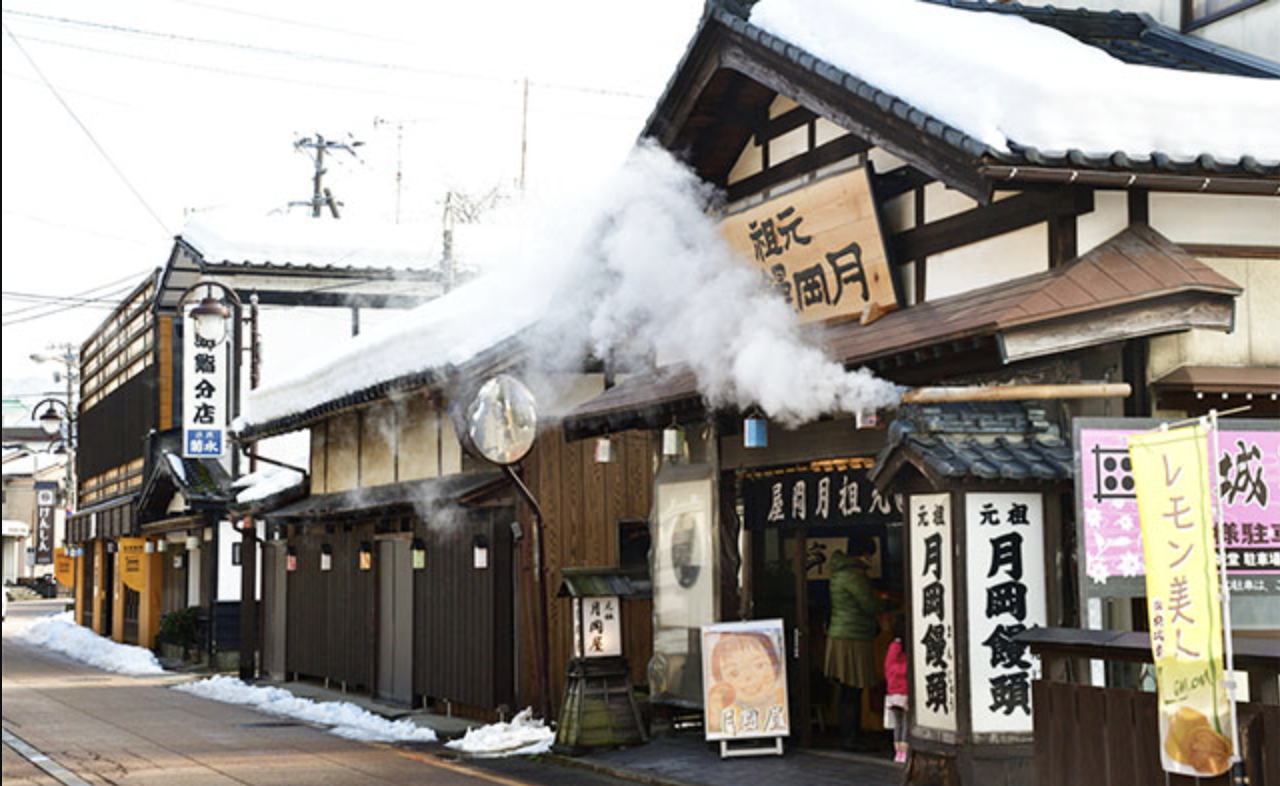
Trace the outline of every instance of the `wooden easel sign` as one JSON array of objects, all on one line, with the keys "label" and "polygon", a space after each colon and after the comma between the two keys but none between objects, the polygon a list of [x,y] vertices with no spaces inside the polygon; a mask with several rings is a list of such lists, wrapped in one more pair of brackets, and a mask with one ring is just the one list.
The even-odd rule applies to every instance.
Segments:
[{"label": "wooden easel sign", "polygon": [[701,627],[706,741],[719,741],[722,758],[759,755],[783,755],[783,737],[789,736],[789,724],[784,632],[782,619],[724,623]]}]

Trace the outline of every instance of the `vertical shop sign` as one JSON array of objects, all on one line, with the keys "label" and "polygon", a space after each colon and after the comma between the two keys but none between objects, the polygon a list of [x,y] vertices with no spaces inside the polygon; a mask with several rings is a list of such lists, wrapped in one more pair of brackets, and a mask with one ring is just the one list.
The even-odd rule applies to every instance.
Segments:
[{"label": "vertical shop sign", "polygon": [[1158,725],[1162,763],[1165,771],[1199,777],[1219,775],[1229,768],[1234,748],[1230,706],[1224,682],[1223,633],[1210,484],[1210,457],[1206,428],[1198,425],[1169,431],[1135,435],[1128,438],[1143,538],[1149,619],[1158,693]]},{"label": "vertical shop sign", "polygon": [[119,563],[122,582],[127,588],[140,593],[146,589],[146,585],[144,569],[145,538],[120,538],[118,542]]},{"label": "vertical shop sign", "polygon": [[1039,493],[966,493],[966,532],[968,576],[969,678],[974,733],[1028,733],[1032,732],[1031,683],[1039,667],[1037,659],[1026,651],[1026,645],[1014,640],[1020,632],[1047,624],[1043,513],[1043,499]]},{"label": "vertical shop sign", "polygon": [[198,337],[193,318],[187,312],[183,334],[183,440],[182,455],[186,458],[220,458],[224,457],[227,423],[227,408],[229,385],[227,351],[221,343]]},{"label": "vertical shop sign", "polygon": [[951,532],[952,524],[950,494],[911,495],[909,506],[909,524],[911,543],[912,645],[913,681],[912,699],[914,703],[916,724],[923,727],[952,731],[956,731],[956,679],[953,589],[951,550]]},{"label": "vertical shop sign", "polygon": [[54,563],[54,533],[55,511],[57,500],[57,483],[53,481],[37,481],[34,485],[36,500],[36,518],[34,564],[39,565],[48,565]]}]

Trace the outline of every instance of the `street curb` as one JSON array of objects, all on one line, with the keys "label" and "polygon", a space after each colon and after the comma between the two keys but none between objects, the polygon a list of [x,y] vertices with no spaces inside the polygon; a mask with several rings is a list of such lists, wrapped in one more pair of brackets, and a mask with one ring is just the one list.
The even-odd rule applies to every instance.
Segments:
[{"label": "street curb", "polygon": [[540,754],[540,759],[562,766],[582,769],[623,780],[641,783],[650,786],[706,786],[702,784],[673,779],[639,771],[619,768],[599,762],[590,761],[554,753]]}]

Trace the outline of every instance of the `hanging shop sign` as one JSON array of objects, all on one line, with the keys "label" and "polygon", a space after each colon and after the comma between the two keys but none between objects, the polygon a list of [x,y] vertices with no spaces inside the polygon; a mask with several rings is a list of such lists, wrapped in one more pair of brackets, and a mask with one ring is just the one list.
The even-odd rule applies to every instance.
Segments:
[{"label": "hanging shop sign", "polygon": [[118,552],[119,566],[123,584],[129,589],[139,592],[145,590],[146,584],[144,565],[146,542],[144,538],[120,538]]},{"label": "hanging shop sign", "polygon": [[[1159,420],[1114,419],[1083,419],[1077,426],[1076,479],[1084,591],[1093,596],[1135,596],[1144,594],[1145,567],[1134,476],[1127,446],[1127,438],[1159,426]],[[1219,432],[1219,454],[1214,458],[1223,510],[1223,534],[1228,583],[1233,596],[1280,595],[1280,432],[1273,421],[1231,421]]]},{"label": "hanging shop sign", "polygon": [[725,623],[703,626],[701,632],[705,719],[705,739],[709,741],[787,737],[789,726],[783,620],[773,619]]},{"label": "hanging shop sign", "polygon": [[1149,622],[1159,699],[1158,727],[1162,763],[1165,771],[1199,777],[1219,775],[1229,769],[1235,744],[1233,711],[1226,692],[1223,650],[1223,633],[1210,482],[1210,454],[1204,426],[1195,426],[1131,436],[1128,441],[1144,545]]},{"label": "hanging shop sign", "polygon": [[965,500],[968,578],[967,583],[969,631],[969,677],[972,726],[975,733],[1032,733],[1031,682],[1040,668],[1037,661],[1015,637],[1029,628],[1047,625],[1047,613],[1044,544],[1043,498],[1039,493],[968,493]]},{"label": "hanging shop sign", "polygon": [[723,219],[720,229],[734,251],[758,267],[767,286],[776,291],[797,313],[802,322],[810,322],[858,318],[870,307],[868,320],[899,307],[872,192],[869,171],[866,167],[831,176]]},{"label": "hanging shop sign", "polygon": [[868,471],[860,467],[821,471],[811,470],[783,471],[743,477],[743,489],[745,521],[748,528],[796,527],[806,526],[812,531],[827,527],[862,526],[902,520],[901,508],[892,495],[882,495],[868,479]]},{"label": "hanging shop sign", "polygon": [[183,334],[183,440],[182,455],[186,458],[221,458],[225,455],[228,414],[229,371],[228,353],[224,342],[214,342],[198,336],[189,312],[197,306],[193,303],[186,316]]},{"label": "hanging shop sign", "polygon": [[955,635],[955,620],[953,596],[952,523],[950,493],[910,495],[908,524],[911,545],[912,641],[914,670],[912,697],[916,725],[922,727],[954,732],[957,728]]},{"label": "hanging shop sign", "polygon": [[48,565],[54,563],[54,534],[58,483],[53,481],[35,481],[34,486],[36,501],[36,520],[34,554],[34,564],[39,565]]},{"label": "hanging shop sign", "polygon": [[64,586],[70,587],[75,585],[75,559],[62,547],[55,548],[54,565],[54,573],[56,581]]}]

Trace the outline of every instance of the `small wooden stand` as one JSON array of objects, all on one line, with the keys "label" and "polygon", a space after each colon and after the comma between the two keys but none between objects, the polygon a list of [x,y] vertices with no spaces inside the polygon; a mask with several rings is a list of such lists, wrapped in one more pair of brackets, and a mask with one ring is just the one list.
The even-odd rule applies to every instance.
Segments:
[{"label": "small wooden stand", "polygon": [[[764,745],[756,744],[771,738],[759,738],[748,740],[720,740],[720,754],[722,759],[729,758],[772,755],[782,756],[784,752],[783,737],[772,737],[772,744]],[[741,747],[731,747],[732,744]]]},{"label": "small wooden stand", "polygon": [[565,692],[554,751],[567,755],[576,755],[589,750],[617,747],[627,747],[648,742],[648,734],[630,684],[628,662],[620,656],[594,659],[574,658],[568,664]]}]

